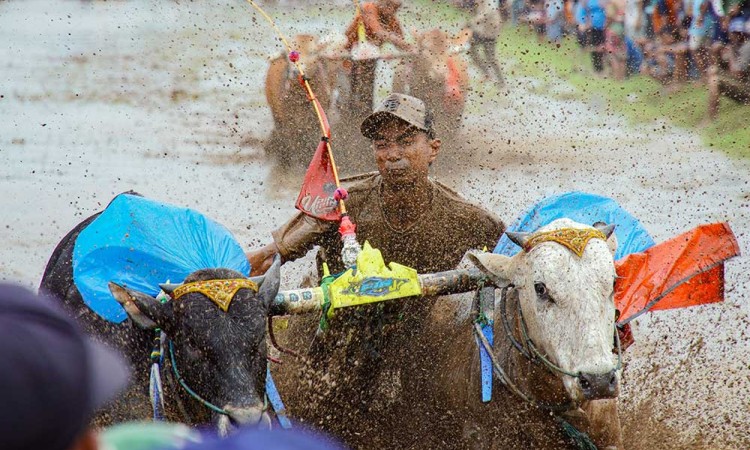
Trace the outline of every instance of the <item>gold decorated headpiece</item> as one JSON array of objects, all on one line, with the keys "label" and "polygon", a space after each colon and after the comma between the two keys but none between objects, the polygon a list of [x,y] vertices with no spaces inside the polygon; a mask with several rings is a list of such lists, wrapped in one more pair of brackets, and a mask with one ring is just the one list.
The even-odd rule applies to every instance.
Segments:
[{"label": "gold decorated headpiece", "polygon": [[530,236],[524,246],[524,250],[527,252],[531,251],[534,247],[544,242],[555,242],[564,246],[581,258],[588,243],[591,239],[601,239],[606,241],[607,237],[600,231],[596,229],[563,228],[555,230],[535,233]]},{"label": "gold decorated headpiece", "polygon": [[186,284],[180,286],[173,291],[171,296],[174,301],[185,295],[191,293],[201,293],[207,297],[221,309],[226,313],[232,300],[239,289],[247,288],[257,292],[259,287],[252,280],[239,278],[240,279],[226,279],[199,281]]}]

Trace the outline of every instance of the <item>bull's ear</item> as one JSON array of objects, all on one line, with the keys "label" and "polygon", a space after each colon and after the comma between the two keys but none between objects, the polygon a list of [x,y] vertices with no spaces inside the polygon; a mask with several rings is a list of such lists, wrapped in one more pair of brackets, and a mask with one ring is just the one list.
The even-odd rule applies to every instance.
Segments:
[{"label": "bull's ear", "polygon": [[266,272],[258,293],[260,299],[264,306],[268,309],[278,293],[280,282],[280,271],[281,261],[280,257],[277,253],[270,268]]},{"label": "bull's ear", "polygon": [[474,253],[472,252],[467,254],[470,261],[485,274],[490,277],[497,287],[503,287],[512,283],[513,262],[513,258],[504,255],[482,252],[484,253]]},{"label": "bull's ear", "polygon": [[159,327],[164,329],[168,328],[172,318],[172,311],[171,304],[167,303],[162,303],[158,300],[146,294],[130,289],[125,288],[110,281],[108,285],[111,292],[115,298],[124,308],[131,319],[140,327],[146,329],[153,329]]}]

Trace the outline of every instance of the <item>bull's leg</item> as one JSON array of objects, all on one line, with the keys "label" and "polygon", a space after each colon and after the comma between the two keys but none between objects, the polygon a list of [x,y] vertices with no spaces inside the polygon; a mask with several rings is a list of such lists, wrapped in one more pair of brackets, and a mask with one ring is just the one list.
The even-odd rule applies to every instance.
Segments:
[{"label": "bull's leg", "polygon": [[604,399],[602,400],[595,400],[584,403],[582,407],[587,417],[587,429],[580,430],[587,433],[594,442],[598,449],[624,449],[620,422],[617,410],[617,399]]}]

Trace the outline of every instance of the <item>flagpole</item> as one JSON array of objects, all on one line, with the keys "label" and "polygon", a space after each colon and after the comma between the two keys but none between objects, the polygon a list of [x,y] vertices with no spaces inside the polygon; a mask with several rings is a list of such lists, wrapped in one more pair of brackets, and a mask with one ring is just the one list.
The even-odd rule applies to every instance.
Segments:
[{"label": "flagpole", "polygon": [[[356,239],[356,226],[349,217],[346,209],[345,200],[348,196],[347,190],[341,187],[337,167],[330,143],[331,132],[327,117],[318,99],[314,93],[299,61],[300,54],[292,48],[285,36],[277,26],[272,18],[253,0],[245,0],[266,19],[275,31],[286,48],[289,61],[293,63],[299,72],[299,80],[306,92],[308,100],[313,106],[322,134],[321,140],[325,143],[326,151],[330,162],[336,188],[334,199],[338,202],[338,206],[341,217],[339,231],[343,241],[342,260],[348,268],[356,262],[356,258],[361,249]],[[358,34],[363,35],[364,25],[362,24]],[[354,0],[358,11],[359,11],[359,3]]]}]

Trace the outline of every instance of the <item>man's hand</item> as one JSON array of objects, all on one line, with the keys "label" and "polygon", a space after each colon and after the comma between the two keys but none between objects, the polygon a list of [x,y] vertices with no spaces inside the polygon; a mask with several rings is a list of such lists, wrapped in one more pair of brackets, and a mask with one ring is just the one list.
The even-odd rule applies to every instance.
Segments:
[{"label": "man's hand", "polygon": [[251,276],[255,276],[262,275],[269,269],[273,262],[275,255],[279,253],[279,250],[275,242],[273,242],[259,249],[246,252],[246,256],[251,266]]}]

